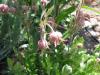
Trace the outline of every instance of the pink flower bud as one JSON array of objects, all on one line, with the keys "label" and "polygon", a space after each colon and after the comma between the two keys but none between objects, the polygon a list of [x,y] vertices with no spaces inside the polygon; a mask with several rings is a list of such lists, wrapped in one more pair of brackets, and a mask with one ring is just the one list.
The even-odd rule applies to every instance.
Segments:
[{"label": "pink flower bud", "polygon": [[46,6],[47,2],[47,0],[41,0],[42,5],[45,6]]},{"label": "pink flower bud", "polygon": [[62,33],[57,31],[54,32],[54,31],[50,33],[49,38],[50,36],[50,40],[53,44],[54,42],[55,48],[58,44],[59,45],[60,42],[62,38]]},{"label": "pink flower bud", "polygon": [[9,9],[8,5],[4,4],[0,4],[0,11],[4,13],[6,13],[10,10]]},{"label": "pink flower bud", "polygon": [[50,4],[50,0],[41,0],[41,3],[44,8],[49,2]]},{"label": "pink flower bud", "polygon": [[12,7],[9,9],[9,12],[14,13],[16,13],[16,8]]},{"label": "pink flower bud", "polygon": [[44,39],[42,39],[38,41],[38,46],[40,49],[44,49],[48,48],[48,44],[46,40]]}]

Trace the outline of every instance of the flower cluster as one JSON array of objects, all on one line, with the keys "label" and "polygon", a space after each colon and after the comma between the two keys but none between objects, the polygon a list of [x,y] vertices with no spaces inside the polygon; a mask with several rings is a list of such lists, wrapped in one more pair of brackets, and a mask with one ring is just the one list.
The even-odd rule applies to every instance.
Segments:
[{"label": "flower cluster", "polygon": [[13,13],[17,12],[16,11],[16,8],[12,7],[10,7],[6,4],[0,4],[0,12],[3,13],[7,14],[8,12]]},{"label": "flower cluster", "polygon": [[[51,45],[52,43],[55,47],[60,44],[60,43],[62,39],[62,33],[58,31],[56,31],[53,29],[55,26],[56,25],[55,20],[53,17],[46,18],[46,21],[45,21],[45,17],[47,16],[45,16],[43,21],[44,21],[46,22],[44,22],[40,23],[40,27],[41,31],[40,34],[41,38],[38,42],[38,45],[39,49],[44,49],[49,48],[48,43],[46,39],[47,39],[46,36],[47,35],[46,32],[47,34],[46,29],[47,25],[51,30],[50,34],[49,32],[48,35],[49,33],[48,38],[50,39],[48,39]],[[46,6],[50,1],[51,0],[41,0],[42,8],[43,12]],[[43,17],[43,16],[42,15],[42,17]]]},{"label": "flower cluster", "polygon": [[[60,43],[62,39],[62,33],[58,31],[54,31],[52,25],[47,24],[47,26],[51,29],[51,33],[50,31],[48,38],[49,36],[49,40],[52,45],[53,43],[55,47],[60,44]],[[44,49],[49,48],[48,46],[48,42],[46,40],[45,27],[40,28],[42,29],[41,34],[41,38],[38,42],[38,46],[40,49]]]},{"label": "flower cluster", "polygon": [[[57,44],[58,46],[59,44],[62,39],[62,33],[58,31],[53,31],[49,33],[49,38],[51,43],[53,43],[56,48]],[[47,43],[46,39],[40,39],[38,42],[38,46],[40,49],[44,49],[49,48],[48,45],[48,41]]]}]

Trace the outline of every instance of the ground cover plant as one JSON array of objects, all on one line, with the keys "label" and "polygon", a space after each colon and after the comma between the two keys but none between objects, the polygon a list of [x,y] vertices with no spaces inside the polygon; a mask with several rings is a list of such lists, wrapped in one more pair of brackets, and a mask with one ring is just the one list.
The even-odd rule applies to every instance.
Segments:
[{"label": "ground cover plant", "polygon": [[98,0],[0,0],[0,75],[100,75],[100,24],[100,1]]}]

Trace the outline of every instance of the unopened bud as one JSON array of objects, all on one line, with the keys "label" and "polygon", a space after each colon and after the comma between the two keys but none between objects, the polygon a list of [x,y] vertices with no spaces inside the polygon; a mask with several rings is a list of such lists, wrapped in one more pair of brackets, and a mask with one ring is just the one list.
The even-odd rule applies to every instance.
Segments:
[{"label": "unopened bud", "polygon": [[16,13],[16,8],[12,7],[9,9],[9,12],[14,13]]},{"label": "unopened bud", "polygon": [[48,48],[48,44],[46,40],[44,39],[42,39],[38,41],[38,45],[39,49],[44,49]]}]

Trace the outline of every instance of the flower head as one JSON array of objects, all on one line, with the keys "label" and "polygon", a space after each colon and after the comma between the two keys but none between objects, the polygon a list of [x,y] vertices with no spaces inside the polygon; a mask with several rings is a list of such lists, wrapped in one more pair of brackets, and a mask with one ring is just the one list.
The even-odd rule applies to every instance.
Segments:
[{"label": "flower head", "polygon": [[48,48],[48,44],[46,40],[44,39],[40,39],[38,42],[38,46],[40,49],[44,49]]},{"label": "flower head", "polygon": [[0,11],[4,13],[6,13],[10,10],[9,9],[8,5],[4,4],[0,4]]},{"label": "flower head", "polygon": [[62,38],[62,36],[61,32],[56,31],[52,31],[49,36],[50,38],[50,40],[53,44],[54,42],[55,48],[58,44],[59,45],[60,42]]},{"label": "flower head", "polygon": [[44,8],[50,1],[48,0],[41,0],[41,3]]}]

